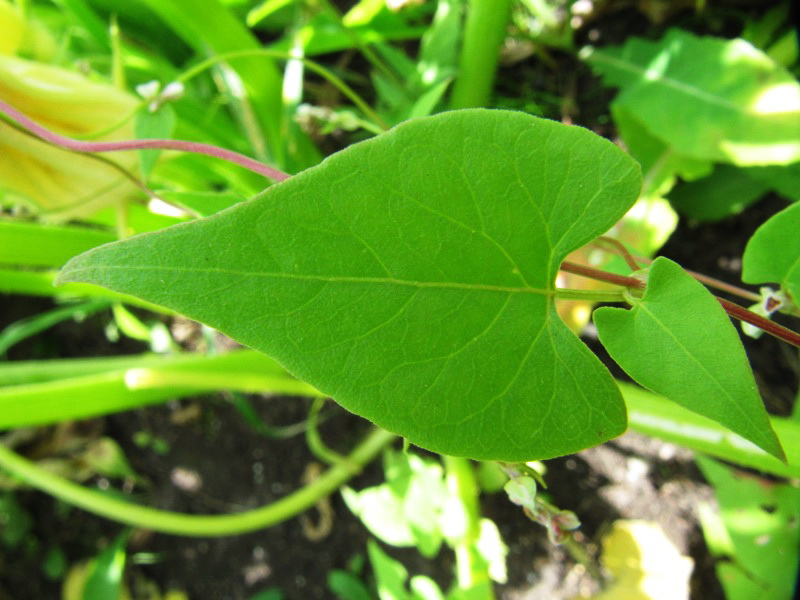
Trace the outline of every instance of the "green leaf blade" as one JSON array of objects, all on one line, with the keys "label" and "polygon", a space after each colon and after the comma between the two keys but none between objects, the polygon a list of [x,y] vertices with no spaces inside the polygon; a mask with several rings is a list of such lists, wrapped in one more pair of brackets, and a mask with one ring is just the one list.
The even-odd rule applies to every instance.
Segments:
[{"label": "green leaf blade", "polygon": [[554,278],[565,255],[608,229],[634,202],[641,182],[637,165],[617,148],[585,130],[506,111],[465,110],[412,121],[333,156],[320,165],[271,188],[259,198],[201,220],[96,249],[72,261],[62,272],[60,282],[77,280],[125,290],[209,324],[245,344],[267,354],[347,408],[423,447],[447,454],[490,459],[525,460],[565,454],[603,441],[625,430],[624,404],[609,373],[558,318],[553,305]]},{"label": "green leaf blade", "polygon": [[795,305],[800,305],[800,233],[800,203],[795,203],[772,217],[768,221],[758,228],[747,244],[743,257],[743,281],[750,283],[765,283],[772,282],[779,283],[790,295]]},{"label": "green leaf blade", "polygon": [[676,264],[661,256],[651,265],[647,289],[642,299],[630,310],[606,307],[595,310],[594,317],[600,340],[614,359],[639,384],[697,413],[719,422],[785,463],[785,455],[771,426],[759,394],[743,348],[737,334],[725,312],[709,292]]}]

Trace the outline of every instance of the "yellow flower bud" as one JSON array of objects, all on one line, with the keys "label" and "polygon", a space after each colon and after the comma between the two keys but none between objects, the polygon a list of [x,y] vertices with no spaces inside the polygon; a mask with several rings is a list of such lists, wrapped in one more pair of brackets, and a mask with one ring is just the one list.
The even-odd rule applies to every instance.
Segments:
[{"label": "yellow flower bud", "polygon": [[[135,193],[136,187],[115,169],[89,157],[60,149],[27,135],[0,120],[0,198],[4,204],[20,202],[50,220],[62,221],[90,214],[106,206],[123,202]],[[134,96],[107,84],[96,83],[80,74],[58,67],[7,56],[0,56],[0,98],[50,130],[71,137],[82,137],[106,130],[123,121],[135,110],[139,103]],[[134,139],[132,119],[110,133],[93,139],[97,141]],[[137,152],[123,152],[107,156],[128,170],[135,170],[138,160]]]}]

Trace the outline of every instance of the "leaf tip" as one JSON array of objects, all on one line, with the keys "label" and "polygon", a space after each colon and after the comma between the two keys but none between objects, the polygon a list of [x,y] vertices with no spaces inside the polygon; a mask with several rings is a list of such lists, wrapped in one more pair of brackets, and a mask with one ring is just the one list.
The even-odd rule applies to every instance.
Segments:
[{"label": "leaf tip", "polygon": [[73,257],[65,263],[56,275],[53,281],[54,287],[58,287],[70,282],[81,282],[85,280],[79,275],[81,269],[82,259],[84,257],[85,253]]}]

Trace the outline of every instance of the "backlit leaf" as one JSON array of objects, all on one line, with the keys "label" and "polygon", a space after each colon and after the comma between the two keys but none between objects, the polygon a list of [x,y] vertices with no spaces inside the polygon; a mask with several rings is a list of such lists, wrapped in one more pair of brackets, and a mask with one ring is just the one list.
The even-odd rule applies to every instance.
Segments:
[{"label": "backlit leaf", "polygon": [[709,292],[675,263],[661,256],[654,261],[650,269],[645,294],[630,310],[607,307],[596,309],[594,317],[600,340],[617,363],[639,384],[697,413],[715,420],[785,462],[783,451],[772,429],[738,335],[723,308]]},{"label": "backlit leaf", "polygon": [[742,280],[749,283],[779,283],[791,296],[795,304],[800,304],[800,202],[794,204],[775,215],[758,228],[747,244],[743,258]]},{"label": "backlit leaf", "polygon": [[640,185],[639,166],[618,148],[586,130],[513,112],[478,109],[452,112],[408,122],[376,138],[352,146],[310,169],[265,191],[260,197],[204,219],[100,247],[69,262],[59,281],[84,281],[123,291],[175,309],[277,359],[284,367],[353,411],[423,447],[446,454],[518,461],[566,454],[598,443],[624,431],[626,420],[621,396],[606,368],[557,317],[553,297],[555,276],[565,255],[609,229],[635,201]]},{"label": "backlit leaf", "polygon": [[694,36],[684,31],[670,30],[663,40],[656,42],[632,37],[625,45],[592,52],[587,57],[590,64],[602,74],[606,83],[623,89],[614,103],[615,110],[623,109],[681,156],[694,159],[730,162],[739,165],[787,164],[800,160],[800,85],[791,74],[746,41]]}]

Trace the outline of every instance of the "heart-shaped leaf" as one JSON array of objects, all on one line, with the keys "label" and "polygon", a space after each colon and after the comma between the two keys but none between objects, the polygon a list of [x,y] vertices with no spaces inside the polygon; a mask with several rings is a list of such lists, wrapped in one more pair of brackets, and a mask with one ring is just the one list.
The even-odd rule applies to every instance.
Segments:
[{"label": "heart-shaped leaf", "polygon": [[516,461],[561,455],[594,445],[622,432],[627,422],[621,396],[606,368],[559,319],[554,308],[554,280],[563,257],[613,226],[634,202],[641,182],[637,164],[614,145],[588,131],[519,113],[478,109],[451,112],[407,122],[389,132],[335,154],[319,165],[268,189],[260,197],[204,219],[100,247],[70,261],[59,280],[96,283],[164,305],[214,327],[249,346],[264,352],[347,408],[425,448],[447,454]]},{"label": "heart-shaped leaf", "polygon": [[629,310],[607,307],[597,309],[593,317],[601,341],[615,361],[639,384],[699,414],[717,421],[781,460],[786,461],[782,448],[773,430],[762,402],[742,344],[725,311],[709,292],[677,264],[660,256],[651,264],[645,295]]}]

